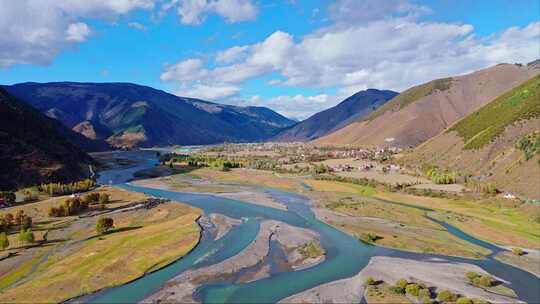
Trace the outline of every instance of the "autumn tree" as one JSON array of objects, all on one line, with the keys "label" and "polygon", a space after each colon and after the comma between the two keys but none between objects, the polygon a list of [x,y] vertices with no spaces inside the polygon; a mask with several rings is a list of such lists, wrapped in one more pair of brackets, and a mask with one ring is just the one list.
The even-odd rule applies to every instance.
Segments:
[{"label": "autumn tree", "polygon": [[100,218],[99,218],[96,223],[96,232],[99,234],[103,234],[109,231],[114,228],[114,222],[112,218],[104,217]]}]

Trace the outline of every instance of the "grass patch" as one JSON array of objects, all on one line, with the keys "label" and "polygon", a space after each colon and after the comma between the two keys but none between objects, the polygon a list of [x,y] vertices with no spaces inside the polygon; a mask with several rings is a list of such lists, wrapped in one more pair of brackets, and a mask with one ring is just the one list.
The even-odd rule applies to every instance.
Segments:
[{"label": "grass patch", "polygon": [[[198,242],[200,230],[195,221],[199,215],[199,210],[178,204],[168,204],[142,212],[129,214],[125,213],[113,215],[118,226],[115,232],[88,239],[80,245],[63,252],[52,255],[33,272],[29,278],[19,285],[4,290],[0,295],[0,302],[29,302],[29,291],[38,296],[41,302],[61,302],[67,299],[92,292],[103,288],[120,285],[137,278],[148,272],[168,264],[190,251]],[[142,227],[133,227],[134,222],[140,222],[139,217],[143,217]]]},{"label": "grass patch", "polygon": [[316,242],[310,242],[299,246],[298,250],[301,255],[305,258],[317,258],[324,255],[325,253],[324,249]]},{"label": "grass patch", "polygon": [[508,126],[519,120],[534,118],[540,116],[539,92],[540,86],[540,76],[536,76],[519,86],[505,93],[475,112],[460,121],[450,128],[448,131],[457,131],[465,142],[464,149],[479,149],[488,144],[499,136],[505,129]]}]

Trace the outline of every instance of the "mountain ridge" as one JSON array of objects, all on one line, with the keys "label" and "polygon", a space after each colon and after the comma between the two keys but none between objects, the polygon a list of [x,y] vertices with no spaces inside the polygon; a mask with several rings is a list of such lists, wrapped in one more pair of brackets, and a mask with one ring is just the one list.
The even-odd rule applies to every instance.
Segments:
[{"label": "mountain ridge", "polygon": [[362,120],[354,122],[341,129],[313,141],[313,144],[328,145],[396,146],[404,148],[415,147],[438,134],[455,122],[483,106],[504,92],[524,82],[538,73],[538,65],[500,64],[463,75],[435,80],[410,88],[388,102],[375,113]]},{"label": "mountain ridge", "polygon": [[295,123],[282,115],[264,107],[243,107],[220,104],[193,98],[181,97],[147,86],[124,82],[106,83],[54,82],[45,83],[27,82],[4,87],[12,94],[28,102],[42,112],[59,120],[69,128],[94,134],[97,139],[107,140],[112,145],[118,147],[124,146],[131,147],[137,146],[146,147],[176,144],[209,144],[223,142],[260,141],[274,136],[282,129]]},{"label": "mountain ridge", "polygon": [[313,140],[344,127],[348,124],[371,113],[392,98],[399,94],[393,91],[387,90],[367,89],[356,93],[345,99],[335,106],[319,112],[279,133],[279,134],[271,140],[280,141],[306,141]]},{"label": "mountain ridge", "polygon": [[57,121],[45,116],[31,106],[9,94],[6,90],[0,87],[0,148],[1,152],[0,158],[0,189],[12,189],[19,186],[33,185],[45,182],[68,182],[87,177],[88,165],[95,163],[91,157],[70,141],[69,137],[74,138],[78,136]]}]

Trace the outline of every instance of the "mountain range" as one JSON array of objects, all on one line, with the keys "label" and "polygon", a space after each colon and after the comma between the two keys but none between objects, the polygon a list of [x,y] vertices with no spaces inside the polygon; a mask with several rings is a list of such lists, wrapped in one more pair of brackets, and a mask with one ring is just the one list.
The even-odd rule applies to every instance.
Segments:
[{"label": "mountain range", "polygon": [[313,140],[337,130],[365,116],[374,111],[398,94],[399,93],[387,90],[367,89],[369,90],[360,91],[349,97],[337,105],[333,107],[317,113],[279,133],[276,137],[272,138],[273,141],[308,141]]},{"label": "mountain range", "polygon": [[45,182],[64,182],[76,180],[88,176],[88,165],[93,163],[92,158],[76,145],[84,145],[88,144],[84,137],[68,129],[56,120],[47,117],[30,106],[14,97],[0,87],[0,189],[10,189],[20,186],[33,185]]},{"label": "mountain range", "polygon": [[502,94],[538,74],[538,63],[532,63],[527,65],[515,64],[501,64],[465,75],[434,80],[411,88],[401,93],[372,113],[334,132],[315,140],[315,144],[380,146],[415,147],[438,134],[460,119],[472,113]]},{"label": "mountain range", "polygon": [[142,147],[161,146],[178,144],[187,145],[229,142],[262,141],[274,136],[281,130],[294,124],[295,122],[267,108],[261,107],[243,107],[213,103],[197,99],[181,97],[148,87],[127,83],[89,83],[58,82],[54,83],[23,83],[4,87],[13,95],[27,102],[48,116],[60,121],[69,128],[93,140],[104,140],[114,147]]}]

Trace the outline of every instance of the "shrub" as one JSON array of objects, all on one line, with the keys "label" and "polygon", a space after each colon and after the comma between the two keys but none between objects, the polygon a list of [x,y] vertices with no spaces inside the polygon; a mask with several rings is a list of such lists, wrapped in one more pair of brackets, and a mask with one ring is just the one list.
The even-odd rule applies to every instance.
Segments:
[{"label": "shrub", "polygon": [[15,223],[21,230],[25,230],[32,227],[32,218],[26,215],[23,210],[18,210],[15,217]]},{"label": "shrub", "polygon": [[418,297],[423,303],[427,303],[431,302],[431,293],[429,289],[425,288],[422,288],[419,290]]},{"label": "shrub", "polygon": [[412,283],[414,284],[408,284],[405,289],[407,295],[408,294],[417,297],[419,295],[420,287],[416,284]]},{"label": "shrub", "polygon": [[6,223],[6,224],[8,227],[14,224],[14,216],[10,213],[6,213],[8,214],[5,214],[3,218]]},{"label": "shrub", "polygon": [[371,244],[376,242],[378,240],[382,238],[373,233],[362,233],[359,238],[363,242]]},{"label": "shrub", "polygon": [[465,274],[469,281],[471,281],[471,282],[476,278],[480,276],[480,274],[473,272],[468,272]]},{"label": "shrub", "polygon": [[25,230],[21,230],[19,234],[19,241],[26,243],[32,243],[35,241],[35,237],[31,229],[27,229]]},{"label": "shrub", "polygon": [[474,299],[472,299],[473,304],[489,304],[489,302],[485,300],[476,298]]},{"label": "shrub", "polygon": [[481,276],[479,277],[478,277],[473,280],[473,284],[478,286],[485,287],[490,287],[494,285],[494,281],[491,277],[485,276]]},{"label": "shrub", "polygon": [[467,271],[466,276],[471,284],[482,287],[490,287],[494,285],[495,284],[495,280],[488,276],[483,275],[473,272],[468,272]]},{"label": "shrub", "polygon": [[9,241],[5,232],[1,232],[3,233],[0,233],[0,247],[3,251],[4,250],[9,247]]},{"label": "shrub", "polygon": [[465,297],[461,297],[457,299],[456,304],[473,304],[473,301],[470,299]]},{"label": "shrub", "polygon": [[518,256],[521,256],[525,254],[525,252],[520,248],[515,247],[513,248],[512,249],[512,253]]},{"label": "shrub", "polygon": [[396,286],[392,286],[391,288],[390,286],[390,290],[394,293],[399,294],[405,294],[405,288],[400,287]]},{"label": "shrub", "polygon": [[96,192],[92,192],[94,193],[89,193],[83,196],[81,200],[86,203],[89,204],[95,203],[99,201],[100,197],[100,193]]},{"label": "shrub", "polygon": [[100,204],[104,204],[109,203],[110,198],[108,194],[106,193],[100,193],[99,195],[99,199],[98,199]]},{"label": "shrub", "polygon": [[450,291],[448,290],[442,290],[442,291],[438,293],[437,298],[440,301],[445,303],[454,302],[457,300],[458,296]]},{"label": "shrub", "polygon": [[112,218],[104,217],[106,218],[99,218],[96,223],[96,232],[99,234],[103,234],[109,231],[114,228],[114,222]]},{"label": "shrub", "polygon": [[404,279],[401,279],[396,282],[395,286],[398,287],[405,289],[409,283],[408,282],[408,281]]},{"label": "shrub", "polygon": [[368,277],[364,282],[364,286],[375,285],[376,285],[376,281],[372,278],[374,277]]},{"label": "shrub", "polygon": [[86,200],[82,200],[76,197],[67,199],[58,207],[51,207],[48,212],[49,216],[59,217],[75,215],[83,211],[88,209],[88,204]]}]

